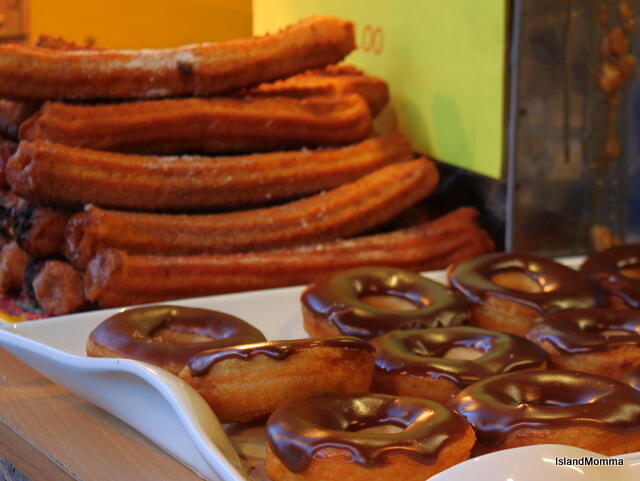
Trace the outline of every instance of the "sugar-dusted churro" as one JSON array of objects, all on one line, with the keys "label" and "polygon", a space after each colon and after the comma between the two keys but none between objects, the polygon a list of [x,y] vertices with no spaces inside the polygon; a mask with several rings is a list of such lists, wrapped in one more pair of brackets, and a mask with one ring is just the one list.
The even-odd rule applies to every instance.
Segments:
[{"label": "sugar-dusted churro", "polygon": [[75,206],[91,203],[105,207],[142,210],[189,211],[252,205],[303,196],[350,182],[389,163],[409,160],[412,156],[410,144],[402,134],[392,134],[383,137],[373,138],[347,147],[316,150],[306,150],[221,157],[159,157],[119,154],[77,148],[39,141],[21,143],[19,150],[9,163],[6,170],[13,191],[27,199],[43,203],[67,206]]},{"label": "sugar-dusted churro", "polygon": [[[12,139],[17,139],[20,125],[40,109],[42,102],[37,100],[26,101],[16,100],[0,99],[0,133]],[[60,37],[45,35],[40,35],[34,45],[43,49],[64,50],[78,50],[95,49],[92,45],[73,42]]]},{"label": "sugar-dusted churro", "polygon": [[322,96],[299,99],[287,97],[238,98],[219,97],[208,99],[191,98],[133,102],[118,104],[80,105],[55,102],[45,104],[38,113],[23,123],[20,132],[21,140],[43,140],[73,146],[112,151],[157,154],[181,154],[188,152],[226,153],[233,152],[248,152],[318,146],[342,145],[365,139],[371,132],[371,114],[365,101],[357,93],[344,96]]},{"label": "sugar-dusted churro", "polygon": [[236,252],[271,249],[305,244],[355,235],[382,223],[431,193],[438,183],[438,173],[434,164],[423,158],[387,165],[353,182],[305,199],[273,207],[221,214],[205,215],[168,215],[110,211],[92,207],[72,217],[67,228],[67,256],[76,266],[83,267],[96,253],[109,248],[119,248],[131,253],[171,255]]},{"label": "sugar-dusted churro", "polygon": [[377,115],[387,103],[389,98],[389,91],[386,82],[379,78],[371,76],[350,65],[334,65],[321,69],[315,69],[281,80],[272,83],[268,83],[240,92],[245,95],[256,96],[290,96],[300,98],[317,95],[342,95],[352,93],[360,94],[370,107],[373,116]]},{"label": "sugar-dusted churro", "polygon": [[321,67],[340,61],[355,48],[354,27],[351,22],[333,17],[315,16],[303,20],[275,34],[260,37],[184,46],[179,48],[130,50],[99,50],[59,51],[43,48],[13,44],[0,46],[0,97],[32,99],[159,98],[179,96],[208,96],[290,76],[308,69]]},{"label": "sugar-dusted churro", "polygon": [[195,296],[292,285],[306,283],[320,275],[348,268],[369,265],[392,266],[417,271],[443,268],[453,263],[458,263],[494,249],[487,233],[475,225],[476,211],[470,208],[462,208],[437,220],[404,230],[352,239],[334,241],[275,251],[220,255],[186,256],[157,256],[131,255],[119,250],[107,250],[99,254],[89,263],[85,275],[85,294],[89,300],[97,301],[101,308]]}]

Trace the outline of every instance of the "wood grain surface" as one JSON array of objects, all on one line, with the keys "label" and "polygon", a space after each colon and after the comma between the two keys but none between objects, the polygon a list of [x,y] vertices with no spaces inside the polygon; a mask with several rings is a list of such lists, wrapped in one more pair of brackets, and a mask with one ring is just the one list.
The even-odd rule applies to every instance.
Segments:
[{"label": "wood grain surface", "polygon": [[109,414],[48,380],[18,360],[6,351],[0,348],[0,457],[5,458],[33,481],[68,481],[72,480],[111,481],[119,480],[152,481],[183,481],[202,480],[198,476],[166,454],[139,434]]}]

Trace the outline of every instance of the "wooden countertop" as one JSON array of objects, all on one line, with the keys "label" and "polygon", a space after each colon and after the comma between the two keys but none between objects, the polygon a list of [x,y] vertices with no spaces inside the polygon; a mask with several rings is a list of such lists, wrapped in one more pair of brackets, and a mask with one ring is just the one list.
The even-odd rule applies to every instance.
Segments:
[{"label": "wooden countertop", "polygon": [[155,446],[139,434],[109,414],[48,380],[4,350],[0,348],[0,457],[7,459],[33,481],[112,481],[116,480],[157,481],[181,481],[202,480],[198,476]]}]

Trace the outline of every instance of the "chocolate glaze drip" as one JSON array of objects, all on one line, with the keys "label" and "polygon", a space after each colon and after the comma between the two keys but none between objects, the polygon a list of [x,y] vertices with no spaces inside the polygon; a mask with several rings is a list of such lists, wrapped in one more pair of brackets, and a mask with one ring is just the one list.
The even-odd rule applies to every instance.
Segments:
[{"label": "chocolate glaze drip", "polygon": [[619,271],[626,268],[636,268],[640,269],[640,244],[633,244],[613,247],[589,257],[580,269],[583,272],[599,283],[608,293],[620,297],[629,307],[636,308],[640,308],[640,279],[635,279],[626,276]]},{"label": "chocolate glaze drip", "polygon": [[[413,273],[398,269],[382,267],[366,267],[347,270],[320,278],[307,288],[301,299],[306,308],[313,313],[326,318],[339,329],[342,334],[365,338],[377,337],[393,329],[416,329],[434,327],[442,327],[461,324],[468,318],[469,310],[465,301],[440,284]],[[404,311],[378,308],[361,301],[360,299],[371,295],[388,295],[400,297],[416,305],[417,309]]]},{"label": "chocolate glaze drip", "polygon": [[[220,312],[204,309],[165,305],[159,305],[126,310],[107,319],[92,331],[90,338],[94,343],[124,357],[148,362],[159,366],[184,364],[194,355],[207,349],[265,341],[264,335],[256,328],[236,317]],[[154,340],[152,336],[162,329],[210,337],[212,341],[187,344],[175,344]]]},{"label": "chocolate glaze drip", "polygon": [[[535,324],[528,337],[538,343],[548,341],[557,349],[568,354],[585,353],[613,349],[624,346],[640,346],[640,310],[620,309],[590,308],[592,309],[573,309],[561,311],[548,315],[539,323]],[[628,331],[630,335],[611,335],[601,333],[609,330]]]},{"label": "chocolate glaze drip", "polygon": [[[409,331],[395,331],[372,341],[377,350],[376,364],[377,368],[389,372],[409,373],[418,376],[428,376],[434,378],[446,378],[461,387],[493,375],[525,369],[543,369],[547,367],[548,356],[542,348],[524,338],[496,331],[472,327],[451,327]],[[441,358],[453,347],[466,347],[475,349],[485,353],[475,360],[447,359]]]},{"label": "chocolate glaze drip", "polygon": [[625,376],[621,379],[630,386],[636,390],[640,391],[640,366],[639,366],[629,371]]},{"label": "chocolate glaze drip", "polygon": [[543,371],[523,371],[495,376],[472,384],[453,397],[448,404],[474,426],[479,442],[490,448],[498,448],[509,434],[521,428],[564,428],[576,426],[588,426],[620,433],[640,433],[640,392],[616,380],[596,375],[564,370],[547,370]]},{"label": "chocolate glaze drip", "polygon": [[374,347],[366,341],[352,337],[335,337],[328,338],[274,341],[203,351],[190,358],[187,364],[192,376],[205,376],[216,363],[233,358],[243,360],[249,360],[258,355],[263,355],[275,360],[284,360],[293,354],[303,350],[322,347],[336,348],[348,350],[363,350],[374,353]]},{"label": "chocolate glaze drip", "polygon": [[[450,284],[472,303],[486,304],[488,295],[525,305],[541,313],[552,312],[560,309],[593,307],[603,304],[603,296],[598,286],[583,275],[565,266],[545,258],[526,254],[499,253],[480,256],[457,266],[450,274]],[[491,281],[496,273],[514,272],[527,275],[541,286],[541,292],[526,292],[501,286]]]},{"label": "chocolate glaze drip", "polygon": [[[391,396],[379,394],[358,395],[334,395],[291,401],[278,408],[268,420],[266,431],[269,446],[290,472],[299,473],[307,469],[315,453],[327,447],[345,449],[351,453],[354,462],[366,467],[382,466],[385,454],[394,452],[404,454],[423,464],[434,464],[437,458],[439,451],[450,442],[461,438],[468,426],[463,419],[440,404],[435,402],[416,398]],[[403,431],[396,433],[359,433],[363,429],[387,424],[401,427]]]}]

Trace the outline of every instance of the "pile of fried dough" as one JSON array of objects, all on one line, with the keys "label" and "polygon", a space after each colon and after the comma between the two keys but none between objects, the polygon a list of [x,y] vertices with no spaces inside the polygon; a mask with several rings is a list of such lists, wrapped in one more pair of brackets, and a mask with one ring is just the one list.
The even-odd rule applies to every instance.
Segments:
[{"label": "pile of fried dough", "polygon": [[441,268],[493,249],[492,241],[475,223],[477,211],[465,207],[438,218],[424,218],[389,230],[388,226],[436,190],[439,178],[434,162],[415,154],[403,134],[373,135],[372,121],[389,101],[387,83],[341,62],[355,47],[353,23],[341,19],[313,16],[272,35],[168,49],[108,50],[43,36],[35,45],[0,45],[0,120],[3,193],[0,212],[4,244],[0,253],[0,290],[5,294],[23,293],[47,315],[59,315],[94,307],[108,307],[306,283],[321,274],[362,265],[389,265],[417,271]]}]

